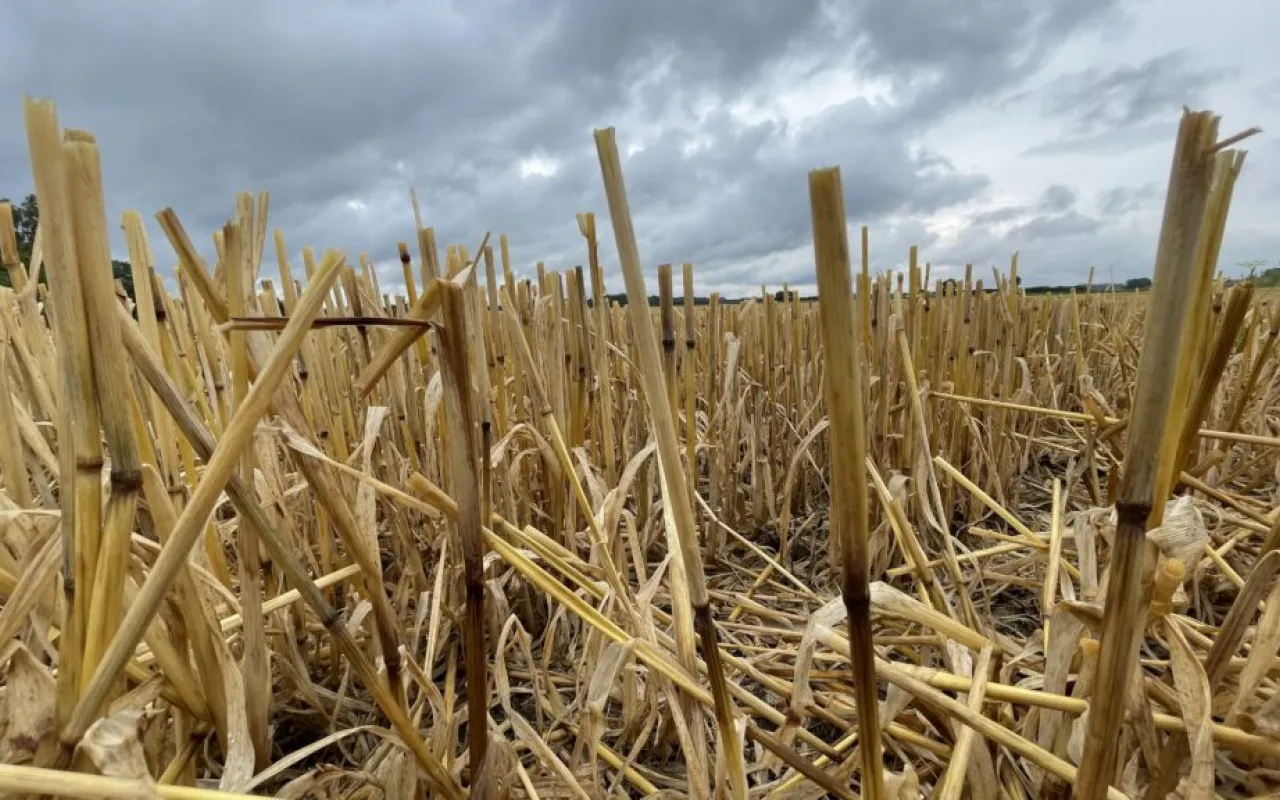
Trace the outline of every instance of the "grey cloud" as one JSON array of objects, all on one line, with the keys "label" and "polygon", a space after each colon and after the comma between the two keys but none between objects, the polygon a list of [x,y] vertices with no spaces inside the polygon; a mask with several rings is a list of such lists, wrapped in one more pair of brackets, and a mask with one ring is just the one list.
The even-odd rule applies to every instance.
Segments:
[{"label": "grey cloud", "polygon": [[935,250],[923,252],[922,257],[932,258],[935,264],[950,265],[956,270],[966,262],[974,264],[975,275],[990,280],[991,266],[1007,271],[1011,253],[1018,252],[1019,272],[1026,286],[1057,285],[1082,281],[1091,267],[1097,267],[1099,281],[1150,274],[1151,264],[1146,249],[1154,245],[1155,235],[1104,225],[1072,213],[1062,217],[1034,218],[1008,230],[978,224],[970,225],[958,240]]},{"label": "grey cloud", "polygon": [[[63,124],[94,130],[102,146],[111,214],[173,205],[206,253],[211,230],[229,216],[237,189],[271,189],[273,225],[284,229],[290,245],[339,246],[388,263],[383,287],[395,284],[394,242],[413,239],[408,187],[417,186],[426,222],[437,227],[441,241],[474,244],[486,230],[509,233],[517,269],[544,258],[551,268],[568,268],[586,258],[572,214],[590,209],[598,214],[606,265],[615,260],[590,130],[616,124],[620,147],[644,146],[624,160],[629,192],[645,262],[694,260],[703,279],[728,287],[811,279],[806,170],[836,163],[842,167],[849,220],[872,225],[877,260],[904,258],[907,244],[933,245],[936,237],[923,224],[900,222],[979,199],[990,188],[987,177],[916,145],[916,134],[958,108],[1014,89],[1073,35],[1113,19],[1120,0],[1034,2],[985,0],[952,15],[930,2],[793,2],[605,4],[572,0],[537,6],[513,0],[479,0],[468,5],[348,2],[180,3],[159,14],[140,0],[100,5],[48,0],[11,9],[0,37],[8,68],[0,74],[0,95],[13,104],[0,110],[0,191],[18,195],[30,182],[17,98],[25,92],[58,100]],[[776,122],[745,122],[727,110],[737,101],[766,99],[835,66],[892,84],[893,102],[848,101],[792,127]],[[1051,186],[1036,208],[997,209],[975,219],[970,245],[1013,248],[987,225],[1060,240],[1085,230],[1072,186]],[[559,167],[552,175],[523,178],[518,162],[536,153]],[[1159,108],[1159,97],[1138,78],[1122,76],[1141,108]],[[173,262],[166,246],[155,243],[162,268]],[[705,138],[711,145],[689,155],[688,145]],[[1090,118],[1115,118],[1105,103]]]},{"label": "grey cloud", "polygon": [[1046,111],[1063,119],[1074,133],[1081,136],[1135,126],[1175,114],[1182,105],[1199,103],[1208,88],[1234,74],[1234,70],[1196,65],[1187,50],[1175,50],[1137,65],[1127,65],[1108,70],[1092,68],[1065,75],[1053,81],[1045,88],[1044,105]]},{"label": "grey cloud", "polygon": [[986,210],[970,215],[969,220],[971,224],[984,225],[996,225],[1011,222],[1026,214],[1027,208],[1020,206],[1006,206],[993,209]]},{"label": "grey cloud", "polygon": [[[930,73],[942,68],[949,68],[942,81],[950,84],[977,83],[1006,69],[1025,67],[1048,54],[1039,46],[1046,40],[1060,40],[1087,25],[1103,20],[1118,5],[1108,0],[1089,0],[1077,3],[1046,3],[1030,4],[1013,0],[985,0],[965,5],[964,13],[947,13],[931,0],[907,0],[895,3],[861,0],[852,4],[850,17],[855,20],[859,37],[860,61],[880,68],[876,72]],[[981,74],[977,79],[950,69],[962,66]]]},{"label": "grey cloud", "polygon": [[1049,211],[1064,211],[1074,206],[1077,199],[1077,192],[1070,187],[1060,184],[1052,184],[1042,194],[1040,200],[1040,207]]},{"label": "grey cloud", "polygon": [[[807,242],[790,249],[772,252],[764,256],[750,259],[713,262],[695,269],[698,282],[709,281],[724,293],[745,295],[758,293],[761,284],[776,286],[786,283],[798,291],[809,294],[817,290],[814,281],[814,256],[811,244]],[[930,259],[930,250],[939,237],[915,216],[885,218],[871,228],[869,239],[870,268],[875,272],[906,267],[910,245],[918,245],[923,262]],[[860,225],[851,224],[848,231],[849,241],[853,243],[860,241]],[[943,265],[934,265],[933,274],[945,277],[949,268]],[[852,253],[854,269],[859,268],[856,246]]]},{"label": "grey cloud", "polygon": [[[1160,222],[1160,213],[1139,214],[1132,211],[1156,205],[1159,193],[1153,184],[1115,188],[1098,195],[1099,218],[1072,209],[1058,214],[1042,214],[1030,208],[1016,206],[993,209],[967,215],[962,232],[935,248],[922,248],[921,258],[934,261],[936,271],[939,265],[956,268],[968,261],[988,272],[991,265],[1006,269],[1010,253],[1019,251],[1019,269],[1027,286],[1075,283],[1083,280],[1091,266],[1097,269],[1098,282],[1151,275]],[[1228,227],[1219,259],[1219,269],[1230,275],[1240,275],[1242,262],[1280,251],[1280,233],[1233,218]]]},{"label": "grey cloud", "polygon": [[[706,262],[746,259],[763,252],[769,243],[782,250],[809,240],[810,230],[806,172],[815,167],[841,164],[847,213],[853,221],[869,220],[899,211],[931,211],[968,199],[986,188],[985,177],[960,173],[925,155],[913,157],[901,141],[885,134],[864,101],[856,101],[826,111],[817,121],[788,140],[775,125],[765,124],[742,130],[722,124],[713,153],[697,163],[705,173],[681,168],[677,137],[666,138],[634,158],[639,197],[679,199],[683,208],[667,225],[652,225],[651,257],[659,261],[680,259],[684,253],[700,249]],[[651,214],[659,217],[676,211],[659,199],[655,207],[633,202],[643,224]],[[665,183],[660,187],[649,183],[655,176]]]},{"label": "grey cloud", "polygon": [[1262,83],[1254,88],[1254,92],[1259,102],[1273,104],[1280,101],[1280,78],[1272,78]]},{"label": "grey cloud", "polygon": [[[750,83],[775,59],[809,44],[826,45],[832,32],[824,2],[811,0],[783,3],[720,4],[663,0],[653,3],[603,4],[589,0],[571,0],[554,5],[547,34],[540,42],[532,65],[545,78],[559,81],[569,74],[580,84],[602,92],[613,91],[619,81],[642,76],[647,68],[665,61],[687,81]],[[522,3],[504,3],[505,9],[520,8]]]},{"label": "grey cloud", "polygon": [[[567,231],[586,187],[597,188],[588,132],[594,125],[684,114],[703,92],[730,95],[778,58],[812,40],[823,43],[819,2],[720,7],[666,1],[661,7],[565,2],[545,14],[520,2],[473,3],[464,15],[428,4],[289,3],[251,4],[231,14],[222,3],[185,4],[158,16],[145,3],[127,2],[109,9],[53,2],[23,8],[0,42],[19,68],[0,78],[11,97],[25,91],[56,98],[66,123],[93,129],[101,142],[113,205],[150,209],[172,203],[193,230],[210,230],[226,216],[236,189],[266,187],[273,191],[274,221],[289,230],[332,237],[355,249],[393,247],[388,224],[375,220],[355,230],[316,225],[318,215],[335,224],[344,215],[323,212],[336,198],[366,198],[405,164],[399,190],[404,212],[407,186],[419,185],[429,220],[448,230],[515,223],[513,234],[534,232],[554,212]],[[528,187],[512,182],[514,164],[535,150],[565,162],[559,177]],[[29,175],[20,127],[6,125],[0,143],[5,175]],[[47,42],[71,43],[64,54]],[[498,219],[478,217],[497,208]]]},{"label": "grey cloud", "polygon": [[1102,193],[1099,199],[1099,206],[1102,213],[1107,216],[1119,216],[1136,210],[1146,205],[1158,195],[1154,183],[1147,183],[1140,186],[1132,187],[1121,186],[1110,189]]},{"label": "grey cloud", "polygon": [[1049,156],[1088,152],[1092,154],[1119,153],[1168,138],[1183,105],[1195,107],[1203,102],[1211,89],[1237,73],[1235,69],[1198,64],[1187,49],[1177,49],[1139,63],[1104,69],[1094,67],[1061,75],[1036,90],[1023,90],[1014,94],[1010,102],[1033,100],[1038,103],[1044,112],[1064,125],[1064,134],[1025,148],[1024,155]]},{"label": "grey cloud", "polygon": [[910,119],[923,119],[957,109],[972,100],[1009,89],[1034,70],[1071,35],[1114,19],[1121,4],[1115,0],[1082,0],[1078,2],[1025,3],[1020,0],[987,0],[965,4],[961,14],[930,0],[906,0],[890,3],[873,0],[856,0],[847,11],[856,40],[854,51],[858,64],[874,74],[888,76],[904,96],[912,97],[913,103],[904,116]]},{"label": "grey cloud", "polygon": [[1118,154],[1157,142],[1162,142],[1170,139],[1170,131],[1177,129],[1177,112],[1169,114],[1167,118],[1117,129],[1102,130],[1088,135],[1068,135],[1035,144],[1022,150],[1022,154],[1027,156],[1050,157],[1085,153],[1096,156]]},{"label": "grey cloud", "polygon": [[1033,241],[1041,239],[1067,237],[1094,232],[1100,228],[1102,223],[1098,220],[1071,210],[1062,214],[1035,217],[1012,228],[1007,236],[1013,241]]},{"label": "grey cloud", "polygon": [[[1154,226],[1137,226],[1110,224],[1083,226],[1081,231],[1060,231],[1060,235],[1033,239],[1013,231],[1004,236],[988,228],[967,231],[961,245],[922,253],[922,257],[934,258],[934,263],[962,263],[967,260],[988,270],[991,264],[1007,269],[1009,254],[1015,250],[1019,251],[1019,271],[1024,277],[1024,285],[1060,285],[1084,281],[1090,267],[1096,268],[1095,280],[1101,283],[1151,275],[1158,232],[1158,223]],[[1237,226],[1228,231],[1219,260],[1219,269],[1231,275],[1239,275],[1244,271],[1239,264],[1262,253],[1280,252],[1280,235],[1268,230]]]},{"label": "grey cloud", "polygon": [[[177,4],[160,15],[139,2],[107,7],[53,2],[30,7],[12,39],[31,43],[5,82],[15,90],[50,96],[59,102],[64,124],[86,126],[99,135],[109,187],[124,204],[151,208],[173,202],[196,227],[208,227],[224,216],[234,190],[265,185],[273,190],[282,208],[351,192],[365,182],[387,174],[392,161],[411,156],[414,136],[439,142],[442,150],[462,144],[489,116],[492,106],[518,101],[520,85],[467,36],[421,36],[424,26],[448,35],[445,23],[391,6],[373,14],[359,7],[319,4],[305,11],[290,3],[241,4],[237,14],[220,4]],[[3,152],[26,151],[16,129],[7,127]],[[518,28],[512,25],[496,44],[515,47]],[[72,47],[49,47],[49,42],[66,42]]]},{"label": "grey cloud", "polygon": [[[1063,184],[1052,184],[1042,192],[1040,197],[1034,205],[1008,205],[985,209],[967,214],[967,225],[981,227],[1006,225],[1010,223],[1019,223],[1015,229],[1024,229],[1028,224],[1046,214],[1049,220],[1059,216],[1067,216],[1077,203],[1078,197],[1076,190]],[[1037,230],[1034,226],[1030,230]]]}]

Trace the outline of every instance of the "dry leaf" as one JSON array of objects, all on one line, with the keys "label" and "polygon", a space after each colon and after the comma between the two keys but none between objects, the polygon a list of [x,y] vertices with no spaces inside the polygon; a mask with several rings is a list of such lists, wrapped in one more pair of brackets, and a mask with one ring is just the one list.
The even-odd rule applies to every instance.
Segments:
[{"label": "dry leaf", "polygon": [[906,763],[901,773],[896,773],[888,769],[884,770],[884,783],[885,797],[891,800],[919,800],[922,796],[920,788],[918,775],[910,763]]},{"label": "dry leaf", "polygon": [[[515,767],[516,759],[512,746],[505,738],[491,735],[484,762],[472,786],[471,797],[481,800],[506,800],[511,797],[514,787],[518,781]],[[387,797],[412,797],[412,794],[393,794],[388,787]]]},{"label": "dry leaf", "polygon": [[1229,712],[1226,716],[1229,724],[1234,724],[1234,718],[1240,712],[1248,709],[1250,700],[1265,674],[1269,671],[1280,648],[1280,582],[1272,587],[1267,599],[1265,611],[1257,627],[1257,631],[1244,668],[1240,673],[1238,689],[1234,695]]},{"label": "dry leaf", "polygon": [[1175,622],[1166,619],[1164,628],[1168,632],[1173,675],[1179,702],[1179,709],[1187,726],[1187,738],[1191,755],[1190,773],[1186,783],[1188,800],[1210,800],[1214,795],[1214,747],[1212,737],[1210,709],[1211,694],[1207,678],[1200,661]]},{"label": "dry leaf", "polygon": [[218,788],[223,791],[239,791],[250,782],[254,773],[255,756],[246,713],[244,688],[241,673],[225,641],[219,635],[212,638],[223,675],[225,696],[227,701],[228,750]]},{"label": "dry leaf", "polygon": [[141,721],[144,713],[141,708],[134,707],[125,709],[98,720],[91,725],[77,747],[78,752],[83,753],[104,776],[143,780],[149,784],[153,781],[147,766],[141,737]]},{"label": "dry leaf", "polygon": [[0,763],[15,764],[29,763],[39,751],[53,740],[56,708],[56,682],[48,670],[39,663],[25,646],[19,645],[13,653],[4,674],[6,690],[3,703],[7,716],[0,742]]},{"label": "dry leaf", "polygon": [[1181,562],[1186,571],[1186,575],[1190,576],[1203,555],[1208,536],[1203,517],[1195,505],[1191,495],[1181,495],[1167,506],[1161,525],[1147,532],[1146,537],[1158,547],[1163,556]]}]

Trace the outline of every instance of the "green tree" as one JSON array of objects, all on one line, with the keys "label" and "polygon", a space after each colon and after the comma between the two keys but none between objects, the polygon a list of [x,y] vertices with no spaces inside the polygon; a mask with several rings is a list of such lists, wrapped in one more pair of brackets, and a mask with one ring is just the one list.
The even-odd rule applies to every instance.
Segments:
[{"label": "green tree", "polygon": [[[34,194],[28,194],[24,200],[19,203],[13,203],[4,198],[0,198],[0,202],[10,202],[12,215],[16,238],[19,259],[25,266],[30,264],[31,256],[39,214],[37,198]],[[7,265],[0,264],[0,285],[11,286]]]},{"label": "green tree", "polygon": [[34,243],[39,214],[38,202],[35,194],[28,194],[24,200],[14,208],[14,221],[18,244],[19,257],[25,263],[29,263]]},{"label": "green tree", "polygon": [[[39,219],[39,207],[37,197],[33,194],[28,194],[21,203],[11,203],[11,209],[19,259],[23,265],[29,268]],[[120,282],[131,300],[135,298],[132,272],[128,262],[112,259],[113,277]],[[0,263],[0,286],[8,287],[12,285],[7,266]],[[43,264],[37,281],[42,284],[48,284]],[[0,202],[12,202],[1,198]]]},{"label": "green tree", "polygon": [[131,301],[136,301],[133,277],[130,262],[113,259],[112,264],[113,277],[120,282]]}]

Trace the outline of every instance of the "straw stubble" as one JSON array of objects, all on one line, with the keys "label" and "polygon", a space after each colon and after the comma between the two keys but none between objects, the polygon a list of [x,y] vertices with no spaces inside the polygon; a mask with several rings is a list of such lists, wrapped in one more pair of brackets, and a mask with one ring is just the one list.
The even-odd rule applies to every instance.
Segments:
[{"label": "straw stubble", "polygon": [[728,693],[709,603],[693,514],[686,486],[667,389],[662,378],[661,360],[648,309],[647,296],[613,129],[597,129],[594,135],[614,231],[614,237],[629,299],[628,308],[644,391],[656,439],[662,477],[670,489],[665,498],[678,535],[679,551],[687,578],[695,626],[700,638],[700,648],[712,686],[721,748],[726,762],[730,792],[736,800],[746,800],[747,785],[741,741],[737,731],[732,702]]},{"label": "straw stubble", "polygon": [[[537,263],[537,280],[520,280],[519,245],[438,248],[414,201],[419,266],[400,248],[405,298],[363,253],[349,270],[302,247],[308,292],[294,282],[283,234],[274,232],[280,284],[259,273],[266,236],[266,194],[238,196],[234,224],[215,233],[207,263],[169,208],[156,217],[180,264],[173,282],[151,254],[141,216],[123,217],[137,299],[112,283],[92,136],[59,130],[48,106],[34,115],[32,150],[46,212],[25,266],[0,207],[0,255],[15,290],[0,290],[0,528],[3,760],[160,776],[162,794],[214,796],[195,782],[266,793],[413,793],[499,795],[855,796],[1024,794],[1058,796],[1072,790],[1163,797],[1189,768],[1186,793],[1252,794],[1277,788],[1262,759],[1280,758],[1268,665],[1273,661],[1279,516],[1275,510],[1275,293],[1213,277],[1241,154],[1204,135],[1215,172],[1192,244],[1192,272],[1147,294],[1088,283],[1059,298],[1019,286],[1038,266],[1017,257],[984,281],[930,262],[923,248],[873,254],[865,227],[855,301],[837,172],[819,169],[810,180],[819,298],[770,287],[702,302],[686,263],[679,305],[670,266],[659,270],[659,307],[650,310],[615,144],[608,130],[596,138],[627,294],[610,296],[593,214],[578,215],[588,267]],[[0,780],[35,793],[115,794],[113,778],[20,768]],[[1115,764],[1100,770],[1086,756],[1089,728],[1112,724]],[[94,425],[71,418],[68,376],[81,380]],[[1117,643],[1150,637],[1139,674]],[[1150,382],[1150,336],[1160,339],[1162,381]],[[1149,404],[1154,385],[1172,386],[1165,412]],[[1152,512],[1133,514],[1144,470]],[[1121,498],[1118,532],[1107,499]],[[708,746],[713,711],[720,747]]]},{"label": "straw stubble", "polygon": [[1155,565],[1145,535],[1157,493],[1162,447],[1176,445],[1178,431],[1168,432],[1172,443],[1164,444],[1177,373],[1186,364],[1170,357],[1182,340],[1184,319],[1192,297],[1195,264],[1193,258],[1210,185],[1213,161],[1210,150],[1217,136],[1217,118],[1208,112],[1184,113],[1179,129],[1156,259],[1150,306],[1159,313],[1149,314],[1137,375],[1134,404],[1116,509],[1118,519],[1111,559],[1096,682],[1091,700],[1082,766],[1073,796],[1086,800],[1101,798],[1113,780],[1118,748],[1115,741],[1139,647],[1138,635],[1145,620],[1145,587],[1150,584],[1144,565]]},{"label": "straw stubble", "polygon": [[854,685],[861,738],[863,797],[879,799],[884,796],[878,711],[879,695],[876,682],[870,612],[865,418],[851,281],[842,185],[838,167],[810,172],[809,187],[820,308],[819,322],[826,353],[825,387],[830,430],[831,508],[830,529],[842,572],[841,592],[847,609]]}]

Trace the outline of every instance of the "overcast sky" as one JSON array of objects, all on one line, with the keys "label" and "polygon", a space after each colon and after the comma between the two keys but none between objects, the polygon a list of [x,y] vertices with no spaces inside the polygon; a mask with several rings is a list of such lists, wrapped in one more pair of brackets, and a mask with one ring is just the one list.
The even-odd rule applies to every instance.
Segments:
[{"label": "overcast sky", "polygon": [[112,222],[127,208],[144,212],[161,270],[171,272],[174,259],[151,215],[174,206],[206,258],[212,256],[211,231],[231,215],[236,190],[271,190],[271,224],[283,229],[291,248],[335,246],[376,258],[384,291],[399,284],[395,242],[414,239],[409,187],[416,185],[425,219],[442,241],[475,245],[486,230],[509,234],[516,269],[528,275],[539,258],[556,270],[586,261],[574,212],[597,211],[612,289],[621,290],[591,129],[615,125],[645,265],[693,260],[700,291],[752,292],[761,284],[813,284],[806,172],[818,166],[841,166],[851,226],[870,225],[872,261],[878,270],[902,264],[913,242],[942,278],[972,262],[986,277],[1016,249],[1028,285],[1082,281],[1093,264],[1102,280],[1150,274],[1179,107],[1210,108],[1223,115],[1222,135],[1260,124],[1236,193],[1220,266],[1248,259],[1280,260],[1280,68],[1275,43],[1280,7],[1274,0],[968,0],[758,1],[666,0],[652,2],[485,0],[430,2],[304,0],[173,2],[46,0],[6,5],[0,38],[0,195],[21,196],[32,186],[20,105],[23,93],[56,100],[63,126],[90,129],[100,140]]}]

